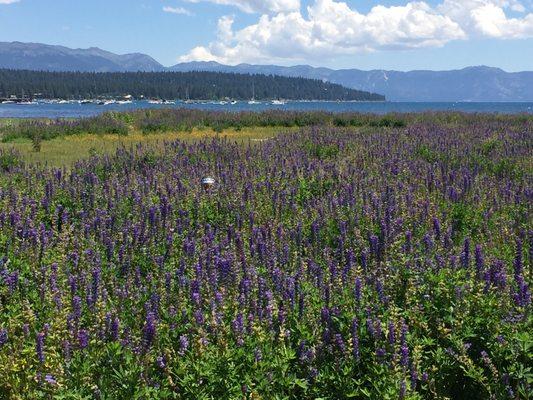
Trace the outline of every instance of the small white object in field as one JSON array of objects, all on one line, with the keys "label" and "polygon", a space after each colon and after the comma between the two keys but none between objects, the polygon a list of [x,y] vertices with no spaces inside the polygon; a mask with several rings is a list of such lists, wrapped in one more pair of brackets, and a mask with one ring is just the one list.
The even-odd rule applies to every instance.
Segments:
[{"label": "small white object in field", "polygon": [[207,190],[214,186],[216,180],[210,177],[204,177],[201,182],[204,189]]}]

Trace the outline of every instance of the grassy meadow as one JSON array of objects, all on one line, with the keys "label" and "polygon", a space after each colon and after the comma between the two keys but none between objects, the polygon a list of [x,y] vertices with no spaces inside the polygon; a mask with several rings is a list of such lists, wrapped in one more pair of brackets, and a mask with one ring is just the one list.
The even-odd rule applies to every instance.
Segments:
[{"label": "grassy meadow", "polygon": [[163,146],[164,142],[168,142],[177,140],[192,141],[209,138],[222,137],[242,143],[253,143],[268,140],[282,131],[286,132],[294,131],[294,127],[281,129],[268,127],[251,127],[237,130],[233,128],[227,129],[222,132],[217,132],[210,128],[195,128],[188,132],[168,132],[147,134],[137,131],[132,131],[126,135],[110,134],[93,134],[89,132],[66,136],[61,136],[42,142],[40,150],[35,152],[32,140],[27,138],[17,138],[7,142],[0,142],[0,149],[7,151],[12,150],[20,154],[22,160],[29,163],[38,163],[53,166],[70,166],[77,161],[94,155],[113,154],[120,148],[130,148],[140,144],[157,148]]}]

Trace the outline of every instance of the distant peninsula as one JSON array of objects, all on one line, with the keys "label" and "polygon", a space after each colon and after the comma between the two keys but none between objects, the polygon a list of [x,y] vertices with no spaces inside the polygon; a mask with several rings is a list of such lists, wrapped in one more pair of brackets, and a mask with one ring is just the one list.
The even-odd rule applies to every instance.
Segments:
[{"label": "distant peninsula", "polygon": [[8,98],[13,96],[29,98],[87,99],[101,97],[131,96],[135,98],[148,98],[194,100],[220,100],[224,99],[243,100],[269,100],[274,99],[297,100],[344,101],[385,101],[383,95],[348,88],[322,80],[271,75],[226,73],[203,71],[180,72],[60,72],[0,69],[0,98]]}]

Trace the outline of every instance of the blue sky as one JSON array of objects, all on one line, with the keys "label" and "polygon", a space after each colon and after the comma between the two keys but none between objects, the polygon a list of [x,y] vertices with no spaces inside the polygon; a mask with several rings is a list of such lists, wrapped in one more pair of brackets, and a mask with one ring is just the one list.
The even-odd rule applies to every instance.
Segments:
[{"label": "blue sky", "polygon": [[230,64],[242,62],[291,65],[304,64],[337,68],[384,69],[449,69],[475,65],[486,65],[500,67],[508,71],[533,70],[533,0],[444,0],[411,2],[396,0],[365,1],[361,0],[186,0],[0,0],[0,41],[39,42],[81,48],[94,46],[118,53],[137,52],[147,53],[166,66],[182,61],[213,60]]}]

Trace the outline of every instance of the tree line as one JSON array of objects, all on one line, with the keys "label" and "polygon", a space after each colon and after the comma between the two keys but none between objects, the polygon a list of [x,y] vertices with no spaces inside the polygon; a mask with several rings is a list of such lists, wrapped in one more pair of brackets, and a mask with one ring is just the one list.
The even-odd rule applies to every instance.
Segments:
[{"label": "tree line", "polygon": [[278,99],[303,100],[384,101],[384,96],[357,90],[318,80],[270,75],[258,75],[197,71],[193,72],[131,72],[109,73],[75,72],[54,72],[0,69],[0,98],[5,98],[12,95],[30,97],[73,99],[85,99],[101,97],[114,97],[130,95],[136,98],[187,99],[220,100],[225,98],[243,100],[254,98],[258,100]]}]

